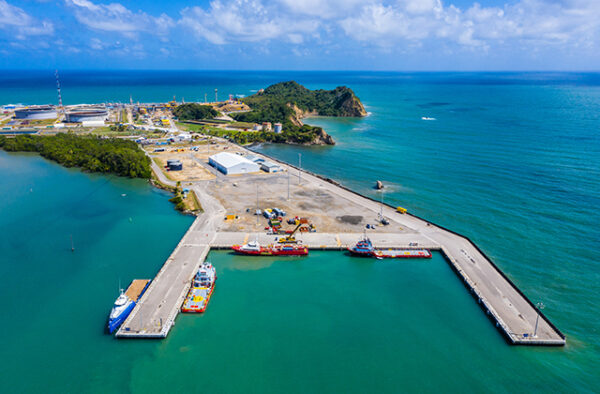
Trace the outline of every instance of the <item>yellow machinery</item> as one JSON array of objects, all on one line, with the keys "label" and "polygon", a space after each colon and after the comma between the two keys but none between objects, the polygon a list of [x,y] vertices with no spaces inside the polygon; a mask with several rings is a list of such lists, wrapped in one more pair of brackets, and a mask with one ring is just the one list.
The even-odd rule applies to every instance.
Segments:
[{"label": "yellow machinery", "polygon": [[302,224],[303,223],[299,223],[293,231],[288,235],[284,237],[279,238],[278,242],[281,243],[297,243],[297,241],[294,236],[295,232],[299,229]]},{"label": "yellow machinery", "polygon": [[406,209],[402,207],[397,207],[397,212],[401,213],[402,214],[403,214],[407,213],[407,209]]}]

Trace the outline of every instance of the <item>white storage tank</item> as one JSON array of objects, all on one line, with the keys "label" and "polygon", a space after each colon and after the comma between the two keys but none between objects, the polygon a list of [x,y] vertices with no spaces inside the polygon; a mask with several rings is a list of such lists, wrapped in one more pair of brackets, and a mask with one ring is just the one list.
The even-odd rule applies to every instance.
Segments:
[{"label": "white storage tank", "polygon": [[32,106],[15,109],[15,119],[32,120],[36,120],[57,119],[58,115],[56,108],[53,106],[47,105],[42,106]]}]

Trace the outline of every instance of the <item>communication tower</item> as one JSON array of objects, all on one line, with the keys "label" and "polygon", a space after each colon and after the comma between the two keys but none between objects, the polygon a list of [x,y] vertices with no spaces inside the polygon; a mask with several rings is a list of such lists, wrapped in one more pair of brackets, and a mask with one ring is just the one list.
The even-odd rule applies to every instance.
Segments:
[{"label": "communication tower", "polygon": [[62,100],[61,90],[59,78],[58,70],[55,70],[55,74],[57,87],[58,98],[59,108],[60,111],[64,112],[64,110]]}]

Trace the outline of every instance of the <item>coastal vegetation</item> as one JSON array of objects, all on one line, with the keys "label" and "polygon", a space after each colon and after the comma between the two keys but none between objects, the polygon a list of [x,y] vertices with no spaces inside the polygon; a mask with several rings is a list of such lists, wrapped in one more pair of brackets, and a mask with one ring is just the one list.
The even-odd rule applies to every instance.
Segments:
[{"label": "coastal vegetation", "polygon": [[212,119],[218,116],[220,114],[214,109],[208,105],[203,105],[195,103],[190,103],[186,104],[182,104],[178,106],[173,110],[173,114],[181,120],[191,120]]},{"label": "coastal vegetation", "polygon": [[11,138],[0,136],[0,148],[10,152],[36,152],[46,158],[57,162],[66,167],[78,167],[90,172],[108,173],[126,177],[147,179],[151,177],[150,160],[134,141],[111,138],[102,138],[90,135],[80,136],[69,134],[60,133],[52,136],[21,135]]},{"label": "coastal vegetation", "polygon": [[261,113],[265,116],[263,121],[278,122],[286,121],[294,112],[291,107],[295,106],[303,112],[323,116],[350,117],[366,116],[364,108],[354,93],[350,88],[343,86],[338,87],[332,90],[310,90],[294,81],[288,81],[275,84],[243,100],[253,111],[246,113],[238,114],[238,118],[252,117],[257,113]]},{"label": "coastal vegetation", "polygon": [[349,117],[366,116],[366,111],[352,90],[346,87],[338,87],[332,90],[310,90],[294,81],[288,81],[275,84],[243,100],[252,110],[248,112],[233,114],[233,118],[240,122],[249,122],[260,123],[264,122],[281,123],[283,131],[279,136],[267,137],[266,141],[273,142],[328,144],[334,144],[333,139],[324,132],[322,128],[306,125],[301,120],[304,116],[311,115]]},{"label": "coastal vegetation", "polygon": [[[227,138],[241,144],[264,142],[281,143],[334,145],[335,141],[322,128],[303,124],[302,118],[309,115],[348,117],[366,116],[366,112],[360,101],[351,89],[343,86],[330,90],[310,90],[293,81],[274,84],[259,92],[242,100],[251,110],[246,112],[229,114],[237,121],[233,122],[212,120],[219,113],[210,106],[195,104],[183,104],[177,107],[173,112],[180,120],[178,124],[187,130],[200,132],[209,135]],[[273,128],[275,123],[282,123],[282,130],[279,134],[267,130],[257,131],[231,130],[212,126],[222,123],[230,127],[241,129],[249,129],[255,124],[261,124],[265,122],[270,122]]]},{"label": "coastal vegetation", "polygon": [[185,122],[177,122],[179,127],[188,131],[201,133],[206,135],[225,138],[242,145],[247,144],[264,142],[279,143],[285,143],[308,144],[313,143],[321,133],[325,134],[322,129],[306,125],[293,131],[289,130],[285,130],[281,133],[277,133],[265,131],[253,131],[233,130]]}]

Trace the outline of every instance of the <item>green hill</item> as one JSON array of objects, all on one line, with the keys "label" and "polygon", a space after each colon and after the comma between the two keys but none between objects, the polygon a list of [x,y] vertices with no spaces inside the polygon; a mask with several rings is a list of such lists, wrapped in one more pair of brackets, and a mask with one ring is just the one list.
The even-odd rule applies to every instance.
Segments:
[{"label": "green hill", "polygon": [[237,121],[259,123],[265,122],[282,123],[283,132],[280,138],[288,142],[333,144],[333,139],[329,136],[319,127],[315,127],[303,124],[301,119],[307,115],[351,117],[366,116],[366,112],[362,104],[351,89],[344,87],[338,87],[332,90],[310,90],[294,81],[288,81],[275,84],[243,100],[253,111],[232,115]]}]

